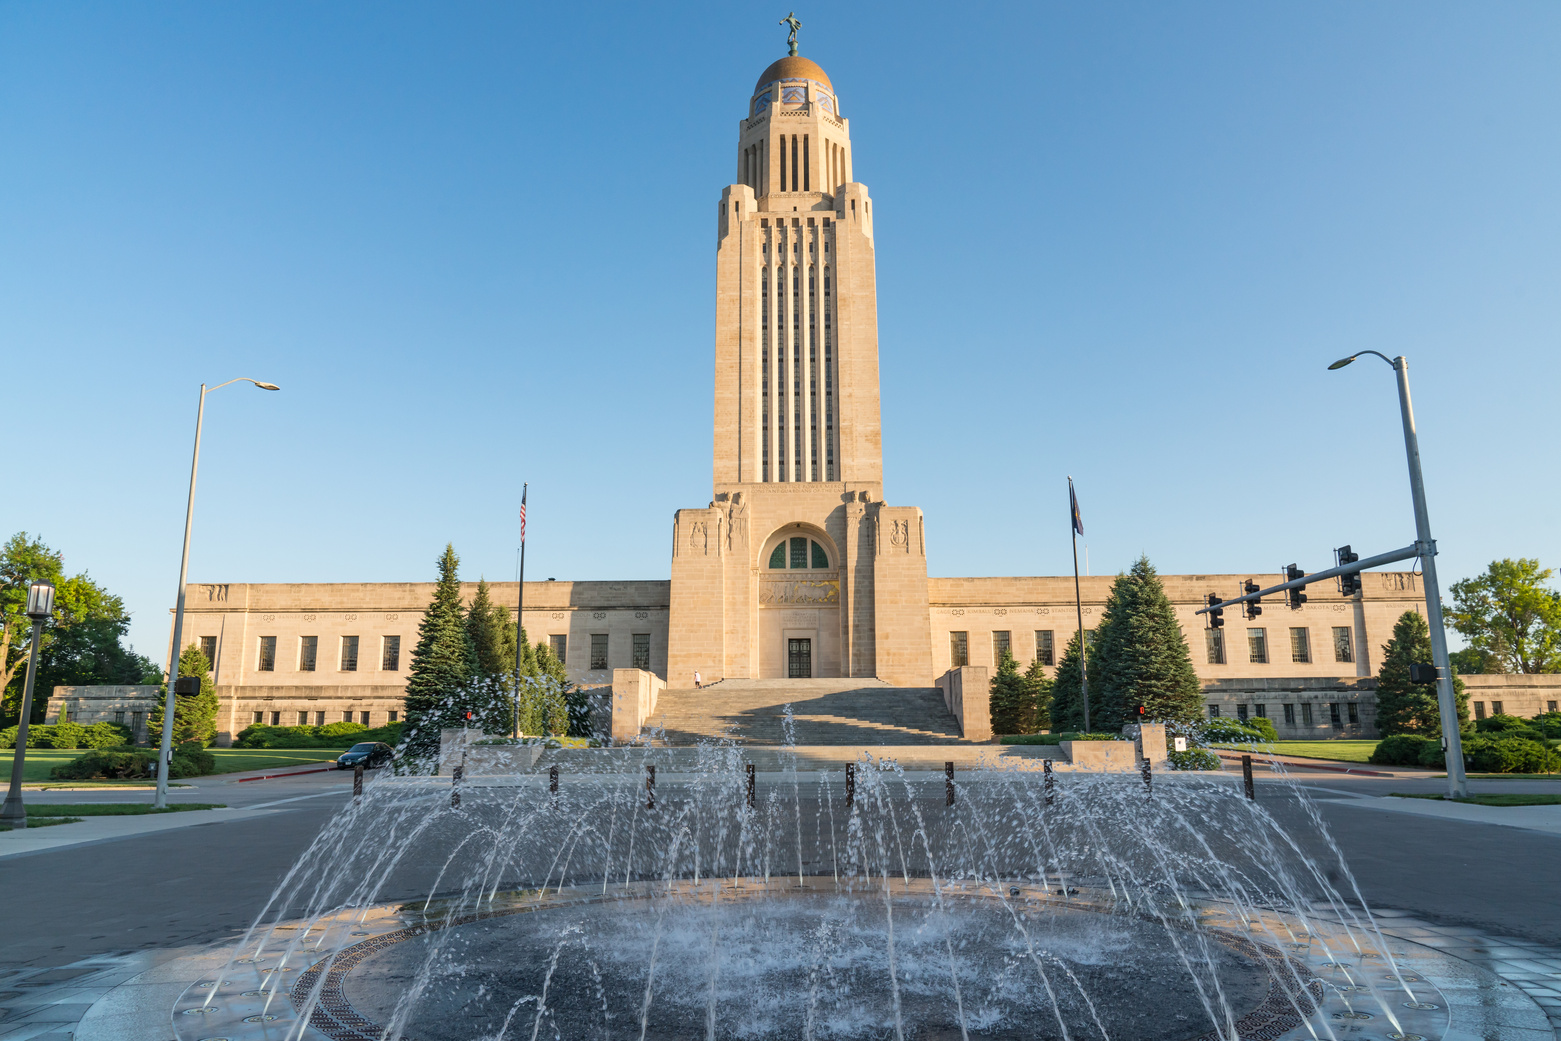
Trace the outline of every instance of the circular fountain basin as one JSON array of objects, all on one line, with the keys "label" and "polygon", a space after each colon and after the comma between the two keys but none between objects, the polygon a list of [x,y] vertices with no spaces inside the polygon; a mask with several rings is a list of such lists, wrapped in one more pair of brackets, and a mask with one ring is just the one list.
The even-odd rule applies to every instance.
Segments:
[{"label": "circular fountain basin", "polygon": [[1236,1021],[1243,1037],[1266,1028],[1270,1036],[1300,1021],[1289,995],[1300,994],[1311,973],[1276,983],[1299,965],[1278,952],[1225,932],[1171,927],[1062,899],[1039,888],[946,890],[940,895],[924,882],[838,886],[829,879],[785,883],[706,884],[624,890],[570,902],[516,903],[507,909],[442,925],[439,916],[346,949],[322,980],[301,980],[295,995],[319,982],[327,1017],[315,1017],[316,1028],[341,1039],[378,1035],[381,1028],[421,1041],[508,1037],[783,1038],[1129,1038],[1164,1041],[1210,1036],[1215,1024]]}]

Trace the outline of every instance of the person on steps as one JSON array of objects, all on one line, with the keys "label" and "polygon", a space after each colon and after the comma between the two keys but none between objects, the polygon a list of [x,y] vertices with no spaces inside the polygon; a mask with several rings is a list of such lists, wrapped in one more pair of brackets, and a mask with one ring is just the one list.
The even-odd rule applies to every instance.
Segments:
[{"label": "person on steps", "polygon": [[702,689],[702,682],[700,673],[696,670],[694,673],[694,683],[695,689]]}]

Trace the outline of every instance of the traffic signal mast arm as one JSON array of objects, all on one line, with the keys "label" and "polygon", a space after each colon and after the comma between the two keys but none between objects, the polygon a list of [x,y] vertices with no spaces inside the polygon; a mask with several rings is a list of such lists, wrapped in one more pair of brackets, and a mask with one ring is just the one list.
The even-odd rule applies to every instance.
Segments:
[{"label": "traffic signal mast arm", "polygon": [[1315,573],[1271,587],[1198,609],[1195,614],[1205,614],[1216,607],[1222,608],[1259,600],[1264,597],[1295,589],[1303,588],[1308,584],[1388,564],[1415,558],[1421,555],[1419,545],[1407,547]]}]

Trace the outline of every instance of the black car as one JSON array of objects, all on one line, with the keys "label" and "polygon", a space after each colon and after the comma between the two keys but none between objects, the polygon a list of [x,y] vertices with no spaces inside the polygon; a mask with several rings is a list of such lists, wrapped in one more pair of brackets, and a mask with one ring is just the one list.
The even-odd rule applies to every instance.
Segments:
[{"label": "black car", "polygon": [[354,745],[336,759],[338,769],[350,769],[360,765],[366,768],[373,768],[389,764],[395,755],[392,747],[382,742],[361,742]]}]

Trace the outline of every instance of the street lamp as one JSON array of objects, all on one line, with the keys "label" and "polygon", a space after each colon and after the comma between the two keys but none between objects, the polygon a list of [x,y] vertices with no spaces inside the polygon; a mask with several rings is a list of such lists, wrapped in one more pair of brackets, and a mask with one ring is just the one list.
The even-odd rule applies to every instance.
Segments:
[{"label": "street lamp", "polygon": [[39,652],[42,624],[52,616],[55,588],[50,582],[36,581],[30,584],[25,613],[33,622],[29,659],[19,720],[9,788],[3,807],[0,811],[0,822],[16,829],[26,828],[26,815],[22,797],[22,788],[29,724]]},{"label": "street lamp", "polygon": [[168,773],[171,757],[171,746],[175,713],[175,702],[184,613],[188,555],[193,515],[193,497],[195,492],[205,396],[210,392],[236,382],[250,382],[262,390],[275,391],[280,389],[277,385],[244,377],[240,377],[208,389],[203,382],[200,391],[180,569],[165,702],[163,728],[158,766],[154,808],[166,808]]},{"label": "street lamp", "polygon": [[1375,355],[1389,364],[1396,372],[1416,529],[1416,548],[1420,554],[1433,660],[1437,675],[1438,701],[1450,798],[1465,798],[1468,792],[1462,753],[1456,702],[1448,653],[1435,561],[1436,545],[1431,535],[1420,460],[1420,455],[1407,375],[1407,360],[1402,355],[1392,359],[1374,350],[1366,350],[1339,360],[1328,366],[1330,371],[1343,368],[1364,354]]}]

